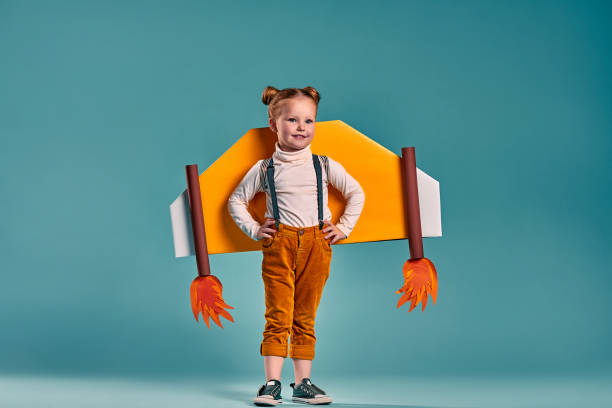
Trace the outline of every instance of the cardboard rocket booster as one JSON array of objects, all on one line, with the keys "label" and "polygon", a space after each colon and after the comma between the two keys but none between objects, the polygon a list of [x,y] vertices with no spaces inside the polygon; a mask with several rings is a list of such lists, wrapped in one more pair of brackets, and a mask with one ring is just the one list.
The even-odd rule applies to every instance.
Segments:
[{"label": "cardboard rocket booster", "polygon": [[[315,135],[311,147],[313,153],[329,156],[341,164],[360,184],[365,193],[365,205],[356,225],[348,238],[337,243],[342,244],[403,239],[410,239],[411,260],[422,258],[422,237],[442,237],[440,195],[439,182],[416,167],[414,157],[414,148],[404,148],[402,158],[341,121],[316,122]],[[247,172],[258,160],[272,157],[277,136],[268,127],[251,129],[201,174],[197,177],[197,167],[187,166],[188,181],[191,171],[191,187],[181,193],[170,206],[175,257],[197,256],[200,276],[210,274],[207,255],[260,250],[262,244],[251,239],[241,231],[230,216],[227,205],[229,197]],[[329,185],[328,205],[333,215],[332,222],[336,223],[344,210],[344,200],[340,193]],[[264,223],[265,203],[265,193],[258,193],[250,203],[249,211],[258,222]],[[412,311],[417,294],[413,293]],[[405,285],[403,292],[408,293],[410,288]]]}]

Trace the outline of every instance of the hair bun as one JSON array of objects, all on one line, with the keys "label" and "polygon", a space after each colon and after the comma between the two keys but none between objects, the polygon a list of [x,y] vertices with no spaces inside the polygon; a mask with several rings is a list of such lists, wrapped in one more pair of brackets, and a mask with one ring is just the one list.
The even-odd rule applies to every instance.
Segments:
[{"label": "hair bun", "polygon": [[315,88],[308,86],[303,88],[300,90],[306,94],[310,95],[317,105],[319,105],[318,104],[320,100],[320,95],[318,91]]},{"label": "hair bun", "polygon": [[282,102],[288,99],[302,96],[303,97],[310,98],[314,103],[317,109],[320,98],[320,94],[315,88],[308,86],[302,89],[296,88],[287,88],[279,90],[271,86],[267,86],[262,93],[262,102],[266,105],[268,105],[268,119],[274,119],[279,117],[281,110]]},{"label": "hair bun", "polygon": [[262,94],[262,101],[265,105],[269,105],[273,98],[278,94],[279,90],[274,87],[271,86],[267,86],[264,90]]}]

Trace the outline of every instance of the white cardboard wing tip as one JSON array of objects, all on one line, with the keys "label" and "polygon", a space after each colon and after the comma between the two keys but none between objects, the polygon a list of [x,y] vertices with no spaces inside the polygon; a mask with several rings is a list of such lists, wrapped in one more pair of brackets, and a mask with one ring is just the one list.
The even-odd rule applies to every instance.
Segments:
[{"label": "white cardboard wing tip", "polygon": [[440,193],[439,182],[424,172],[417,168],[417,178],[422,234],[423,237],[442,237],[441,216]]},{"label": "white cardboard wing tip", "polygon": [[187,190],[182,192],[170,206],[170,211],[174,244],[175,252],[175,257],[182,257],[195,255],[195,251],[193,241],[193,236],[192,232]]}]

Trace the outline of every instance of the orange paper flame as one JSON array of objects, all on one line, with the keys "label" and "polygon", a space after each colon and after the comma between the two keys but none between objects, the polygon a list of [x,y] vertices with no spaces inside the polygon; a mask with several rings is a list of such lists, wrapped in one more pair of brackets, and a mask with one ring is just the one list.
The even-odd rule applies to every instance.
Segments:
[{"label": "orange paper flame", "polygon": [[218,278],[212,275],[206,276],[199,276],[193,280],[190,290],[192,308],[196,321],[198,321],[198,316],[201,311],[205,323],[210,329],[209,315],[217,325],[223,328],[218,315],[224,316],[228,321],[234,322],[233,317],[223,308],[234,309],[225,303],[222,297],[222,285]]},{"label": "orange paper flame", "polygon": [[397,304],[397,308],[410,301],[411,305],[408,311],[412,311],[420,301],[422,304],[422,311],[424,311],[427,303],[428,295],[431,295],[434,305],[436,301],[438,285],[437,278],[437,272],[432,262],[426,258],[421,258],[412,260],[410,259],[406,261],[403,267],[403,272],[405,280],[404,285],[396,293],[403,293]]}]

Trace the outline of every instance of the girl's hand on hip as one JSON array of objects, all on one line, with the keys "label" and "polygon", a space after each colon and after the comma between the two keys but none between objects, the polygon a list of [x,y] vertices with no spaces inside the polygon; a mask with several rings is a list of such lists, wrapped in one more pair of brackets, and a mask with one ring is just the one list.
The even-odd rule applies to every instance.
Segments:
[{"label": "girl's hand on hip", "polygon": [[270,226],[276,225],[275,224],[275,220],[273,219],[266,219],[266,221],[260,227],[257,233],[257,239],[260,240],[264,238],[272,238],[272,235],[276,233],[276,230]]},{"label": "girl's hand on hip", "polygon": [[325,239],[330,239],[330,245],[334,244],[340,240],[347,238],[345,234],[338,228],[334,224],[329,221],[324,221],[325,226],[322,231],[328,235],[325,235]]}]

